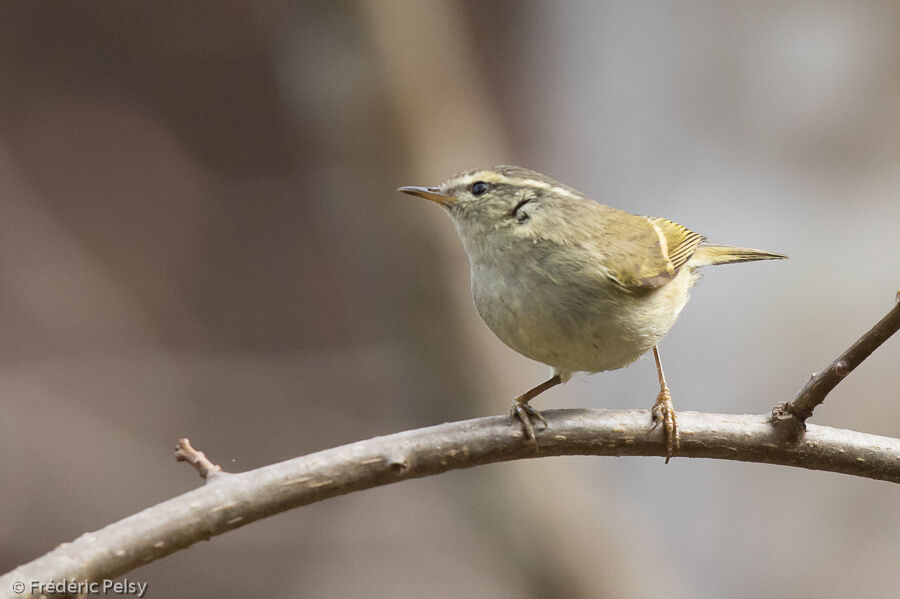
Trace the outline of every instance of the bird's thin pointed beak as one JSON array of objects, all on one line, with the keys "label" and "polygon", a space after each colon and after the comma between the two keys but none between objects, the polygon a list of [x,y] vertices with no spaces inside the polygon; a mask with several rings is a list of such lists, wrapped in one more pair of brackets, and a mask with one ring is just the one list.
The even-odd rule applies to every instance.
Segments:
[{"label": "bird's thin pointed beak", "polygon": [[444,206],[450,206],[456,202],[455,198],[442,193],[439,187],[404,186],[397,189],[398,191],[423,198],[437,203]]}]

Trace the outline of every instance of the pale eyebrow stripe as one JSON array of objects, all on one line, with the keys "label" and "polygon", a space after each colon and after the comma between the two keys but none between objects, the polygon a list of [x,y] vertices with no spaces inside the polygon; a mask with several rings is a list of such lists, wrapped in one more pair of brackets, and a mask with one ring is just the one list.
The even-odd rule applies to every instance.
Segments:
[{"label": "pale eyebrow stripe", "polygon": [[511,177],[491,171],[480,171],[458,179],[454,182],[463,185],[468,185],[477,181],[483,181],[489,183],[505,184],[526,186],[548,190],[554,190],[552,192],[574,198],[583,196],[563,187],[553,185],[547,182],[534,179],[518,177]]}]

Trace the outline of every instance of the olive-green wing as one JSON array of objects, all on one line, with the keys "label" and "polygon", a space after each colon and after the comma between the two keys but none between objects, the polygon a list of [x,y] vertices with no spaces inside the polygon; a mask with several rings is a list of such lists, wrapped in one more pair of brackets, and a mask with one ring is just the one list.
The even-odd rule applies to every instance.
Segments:
[{"label": "olive-green wing", "polygon": [[608,263],[611,276],[623,287],[634,291],[649,290],[660,287],[674,278],[693,254],[704,237],[676,223],[662,218],[650,217],[640,217],[625,213],[619,213],[631,218],[621,217],[615,219],[622,221],[613,230],[628,231],[628,233],[620,236],[611,253],[611,259]]},{"label": "olive-green wing", "polygon": [[553,209],[534,213],[535,222],[540,222],[540,238],[545,242],[552,242],[562,247],[572,248],[579,247],[586,252],[581,263],[600,271],[600,275],[611,279],[623,289],[635,292],[647,291],[661,287],[674,278],[691,257],[704,237],[676,223],[662,218],[638,216],[579,197],[575,198],[557,198]]}]

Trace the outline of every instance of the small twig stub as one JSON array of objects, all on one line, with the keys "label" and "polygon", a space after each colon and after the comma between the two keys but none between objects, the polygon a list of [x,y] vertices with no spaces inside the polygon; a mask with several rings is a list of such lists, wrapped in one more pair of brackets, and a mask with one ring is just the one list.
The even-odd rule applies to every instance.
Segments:
[{"label": "small twig stub", "polygon": [[189,439],[182,438],[178,440],[175,452],[175,460],[189,463],[198,473],[204,480],[209,480],[218,475],[225,474],[220,466],[211,462],[202,451],[198,451],[191,446]]}]

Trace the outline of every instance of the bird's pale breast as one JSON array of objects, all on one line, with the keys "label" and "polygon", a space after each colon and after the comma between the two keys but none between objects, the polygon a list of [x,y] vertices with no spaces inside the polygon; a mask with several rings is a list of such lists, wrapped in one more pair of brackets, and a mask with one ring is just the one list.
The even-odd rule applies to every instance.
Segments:
[{"label": "bird's pale breast", "polygon": [[618,369],[634,361],[657,344],[673,325],[688,299],[689,290],[697,276],[688,268],[683,268],[673,280],[656,289],[637,293],[623,289],[580,262],[539,255],[537,260],[513,260],[500,269],[487,264],[472,263],[473,294],[478,311],[485,322],[503,342],[519,353],[563,371],[597,372]]}]

